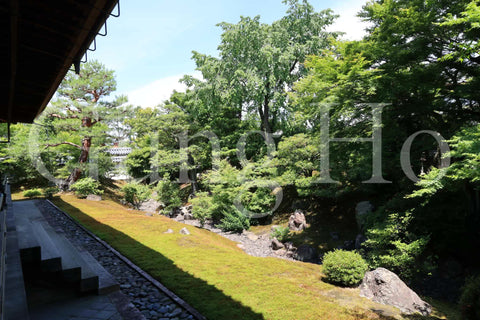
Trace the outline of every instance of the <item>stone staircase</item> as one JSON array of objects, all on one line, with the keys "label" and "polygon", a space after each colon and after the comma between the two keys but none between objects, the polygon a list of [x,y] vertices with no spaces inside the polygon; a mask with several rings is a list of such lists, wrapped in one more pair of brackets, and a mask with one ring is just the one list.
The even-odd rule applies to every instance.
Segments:
[{"label": "stone staircase", "polygon": [[34,201],[13,202],[17,233],[23,272],[27,281],[43,281],[52,285],[72,289],[79,293],[86,293],[107,294],[119,289],[119,285],[107,271],[83,248],[75,246],[63,235],[63,231],[59,229],[55,230],[48,222],[36,206]]}]

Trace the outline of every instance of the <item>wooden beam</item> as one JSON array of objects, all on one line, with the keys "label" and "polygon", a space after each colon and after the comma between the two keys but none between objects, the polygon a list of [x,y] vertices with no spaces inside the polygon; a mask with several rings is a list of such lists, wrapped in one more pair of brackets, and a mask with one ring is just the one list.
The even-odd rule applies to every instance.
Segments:
[{"label": "wooden beam", "polygon": [[75,43],[66,55],[60,70],[57,70],[57,76],[42,103],[36,116],[38,116],[44,109],[52,97],[76,58],[71,57],[75,57],[87,50],[94,38],[105,22],[109,15],[116,5],[117,1],[107,0],[97,0],[95,3],[95,7],[92,7],[87,18],[83,24],[83,28],[79,33],[75,40]]}]

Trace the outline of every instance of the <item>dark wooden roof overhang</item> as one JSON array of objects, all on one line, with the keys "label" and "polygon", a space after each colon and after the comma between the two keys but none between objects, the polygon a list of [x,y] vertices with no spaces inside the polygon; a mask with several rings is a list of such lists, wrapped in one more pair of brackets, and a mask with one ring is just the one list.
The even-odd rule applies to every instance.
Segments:
[{"label": "dark wooden roof overhang", "polygon": [[0,0],[0,122],[16,123],[18,122],[31,123],[45,108],[68,71],[73,66],[78,67],[82,58],[100,31],[116,5],[118,0]]}]

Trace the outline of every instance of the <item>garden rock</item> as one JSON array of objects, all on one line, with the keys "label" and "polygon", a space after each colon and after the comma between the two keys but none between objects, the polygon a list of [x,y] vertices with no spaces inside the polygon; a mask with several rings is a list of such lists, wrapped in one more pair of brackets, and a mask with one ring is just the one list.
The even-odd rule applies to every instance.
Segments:
[{"label": "garden rock", "polygon": [[283,249],[279,249],[275,251],[275,254],[279,256],[285,256],[287,254],[287,250]]},{"label": "garden rock", "polygon": [[368,201],[362,201],[357,204],[355,210],[355,216],[359,230],[362,231],[364,226],[366,217],[374,210],[374,206]]},{"label": "garden rock", "polygon": [[355,243],[355,249],[357,250],[361,249],[361,248],[363,244],[366,240],[366,238],[363,234],[359,234],[356,236]]},{"label": "garden rock", "polygon": [[307,244],[301,244],[297,249],[294,255],[293,254],[293,259],[305,262],[310,262],[315,263],[317,259],[317,254],[315,248]]},{"label": "garden rock", "polygon": [[180,211],[183,216],[184,220],[193,220],[194,218],[192,212],[192,205],[188,205],[186,206],[182,207],[181,206]]},{"label": "garden rock", "polygon": [[420,313],[425,316],[429,315],[431,312],[431,306],[427,303],[420,299],[418,295],[412,290],[394,273],[384,268],[379,268],[366,273],[360,287],[360,295],[376,302],[396,307],[406,314]]},{"label": "garden rock", "polygon": [[284,246],[278,239],[274,238],[272,239],[272,243],[271,245],[273,250],[278,250],[284,248]]},{"label": "garden rock", "polygon": [[306,219],[304,214],[301,210],[297,209],[289,218],[288,226],[291,231],[300,231],[304,230],[307,226]]},{"label": "garden rock", "polygon": [[149,200],[142,202],[139,207],[139,210],[152,213],[157,213],[163,205],[162,203],[157,201],[153,199],[149,199]]},{"label": "garden rock", "polygon": [[101,201],[102,199],[103,198],[99,195],[92,194],[88,195],[86,199],[92,201]]},{"label": "garden rock", "polygon": [[185,227],[180,230],[180,234],[186,235],[190,235],[190,234],[189,230]]}]

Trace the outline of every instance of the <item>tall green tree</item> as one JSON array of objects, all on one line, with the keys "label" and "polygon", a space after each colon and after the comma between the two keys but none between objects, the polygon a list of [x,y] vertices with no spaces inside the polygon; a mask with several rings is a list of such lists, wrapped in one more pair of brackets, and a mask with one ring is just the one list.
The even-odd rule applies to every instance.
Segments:
[{"label": "tall green tree", "polygon": [[271,133],[287,124],[289,108],[287,93],[295,82],[305,74],[302,64],[307,55],[316,53],[329,46],[331,41],[337,34],[325,30],[336,18],[329,9],[317,13],[307,1],[285,0],[288,7],[285,17],[270,24],[261,23],[259,15],[253,18],[242,16],[237,24],[223,22],[217,25],[223,30],[219,47],[219,58],[194,52],[193,57],[198,69],[202,74],[202,80],[187,76],[183,81],[193,90],[196,101],[192,106],[195,113],[200,114],[200,118],[205,118],[214,129],[221,128],[220,133],[229,133],[234,129],[241,129],[242,120],[252,119],[258,123],[257,128],[265,132]]},{"label": "tall green tree", "polygon": [[[85,171],[93,146],[100,147],[108,141],[108,133],[109,129],[106,122],[114,113],[114,109],[125,102],[125,97],[119,97],[113,102],[105,102],[101,100],[116,90],[116,81],[114,77],[114,71],[108,69],[98,61],[92,61],[83,65],[80,74],[69,72],[57,91],[58,97],[43,113],[41,121],[48,134],[44,146],[45,150],[59,148],[68,154],[67,158],[72,165],[71,172],[63,183],[63,188],[69,188],[74,182],[78,180]],[[79,159],[73,164],[72,158]],[[102,156],[101,151],[96,154]]]}]

